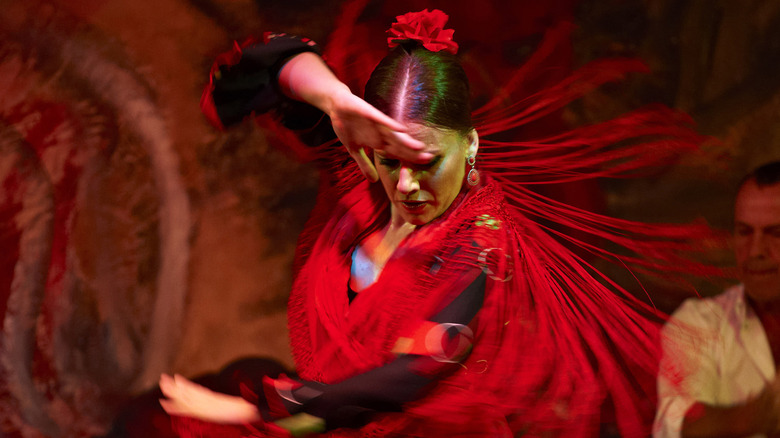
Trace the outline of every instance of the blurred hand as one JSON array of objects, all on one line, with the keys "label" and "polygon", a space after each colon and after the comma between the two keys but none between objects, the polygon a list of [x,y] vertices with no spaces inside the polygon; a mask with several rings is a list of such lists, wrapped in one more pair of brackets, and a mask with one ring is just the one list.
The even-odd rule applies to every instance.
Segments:
[{"label": "blurred hand", "polygon": [[335,132],[359,167],[366,178],[373,182],[378,179],[376,168],[366,152],[366,147],[396,158],[414,163],[426,163],[432,159],[434,155],[423,151],[425,144],[415,139],[406,133],[407,126],[393,119],[345,89],[332,95],[326,111],[330,117]]},{"label": "blurred hand", "polygon": [[162,374],[159,383],[162,392],[166,398],[160,400],[160,404],[167,413],[171,415],[186,416],[217,423],[237,424],[258,422],[262,419],[256,407],[242,398],[212,391],[179,375],[170,376]]},{"label": "blurred hand", "polygon": [[764,402],[763,404],[766,410],[766,416],[768,423],[767,431],[774,434],[772,436],[779,435],[780,437],[780,376],[779,376],[769,385],[768,385],[759,398],[763,398]]},{"label": "blurred hand", "polygon": [[348,87],[338,79],[319,56],[313,53],[306,52],[294,56],[285,62],[278,75],[278,82],[283,92],[292,98],[306,102],[325,112],[331,119],[335,132],[359,167],[364,176],[372,182],[378,179],[376,168],[366,153],[366,148],[371,148],[391,156],[414,163],[424,163],[433,158],[433,154],[422,152],[424,144],[408,135],[406,125],[395,120],[353,94]]}]

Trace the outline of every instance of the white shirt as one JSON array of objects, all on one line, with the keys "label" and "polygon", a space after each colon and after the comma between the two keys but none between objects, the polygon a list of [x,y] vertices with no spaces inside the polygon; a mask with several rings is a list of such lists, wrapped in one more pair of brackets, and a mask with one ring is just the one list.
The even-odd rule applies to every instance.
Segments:
[{"label": "white shirt", "polygon": [[661,333],[664,351],[658,378],[658,409],[656,415],[653,434],[655,438],[679,438],[684,417],[689,408],[696,402],[713,405],[728,406],[744,402],[760,393],[767,384],[775,379],[775,366],[768,340],[759,318],[745,300],[743,287],[739,285],[730,288],[720,295],[711,298],[686,300],[674,314]]}]

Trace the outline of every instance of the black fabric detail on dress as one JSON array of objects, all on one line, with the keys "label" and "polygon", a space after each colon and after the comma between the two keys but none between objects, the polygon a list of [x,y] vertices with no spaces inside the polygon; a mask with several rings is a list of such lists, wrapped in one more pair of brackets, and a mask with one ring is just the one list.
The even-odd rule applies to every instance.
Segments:
[{"label": "black fabric detail on dress", "polygon": [[448,305],[432,318],[431,321],[441,323],[453,323],[467,325],[476,315],[483,305],[487,275],[482,271],[477,278],[461,293]]},{"label": "black fabric detail on dress", "polygon": [[279,71],[290,57],[305,52],[319,53],[319,46],[308,44],[297,37],[284,35],[273,38],[267,44],[259,43],[243,48],[240,62],[231,66],[222,66],[218,77],[213,78],[214,89],[212,95],[217,113],[224,126],[228,126],[239,123],[253,113],[260,114],[274,110],[281,116],[284,124],[291,129],[307,129],[315,125],[322,117],[322,113],[310,105],[287,98],[278,87],[276,79]]},{"label": "black fabric detail on dress", "polygon": [[[343,427],[357,428],[369,422],[373,413],[382,412],[400,411],[403,404],[420,398],[437,378],[455,370],[458,365],[451,363],[435,363],[431,357],[406,354],[385,365],[347,379],[339,383],[327,385],[318,382],[302,381],[305,386],[322,392],[318,397],[306,400],[303,394],[304,387],[292,392],[300,405],[284,402],[290,413],[305,412],[324,419],[328,430]],[[486,274],[480,273],[478,277],[430,320],[434,322],[468,325],[474,318],[483,304],[486,284]],[[439,375],[434,376],[429,373],[421,375],[413,371],[419,369],[430,369],[433,362],[439,369]],[[349,287],[347,292],[356,295]]]},{"label": "black fabric detail on dress", "polygon": [[353,290],[348,281],[347,291],[349,303],[351,304],[354,299],[356,298],[358,293]]}]

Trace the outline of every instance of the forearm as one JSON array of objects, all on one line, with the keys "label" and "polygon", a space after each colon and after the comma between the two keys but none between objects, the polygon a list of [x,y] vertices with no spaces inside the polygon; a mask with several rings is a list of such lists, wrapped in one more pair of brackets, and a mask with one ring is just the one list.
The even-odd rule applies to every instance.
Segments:
[{"label": "forearm", "polygon": [[334,100],[342,93],[352,94],[348,87],[338,79],[317,54],[309,52],[305,52],[290,58],[279,71],[278,80],[279,87],[287,96],[310,104],[330,115]]},{"label": "forearm", "polygon": [[[334,384],[325,384],[307,381],[292,382],[292,390],[284,391],[289,386],[268,380],[265,391],[271,414],[275,410],[272,405],[276,406],[277,415],[297,414],[303,412],[324,419],[328,428],[347,427],[359,427],[375,412],[401,411],[403,404],[423,397],[432,384],[460,368],[459,362],[467,357],[471,349],[470,340],[467,344],[460,334],[473,331],[466,326],[473,322],[484,301],[486,275],[479,270],[465,277],[471,282],[461,291],[453,292],[454,298],[431,318],[433,324],[446,326],[449,330],[441,330],[441,341],[433,343],[442,346],[442,351],[429,352],[419,351],[414,354],[403,354],[388,364],[366,371]],[[445,352],[452,355],[444,357]]]},{"label": "forearm", "polygon": [[203,386],[178,375],[170,376],[163,374],[160,379],[160,388],[165,398],[159,400],[162,407],[169,414],[196,418],[217,423],[232,424],[252,423],[262,420],[261,414],[257,406],[240,397],[213,391]]},{"label": "forearm", "polygon": [[228,401],[232,406],[233,418],[227,418],[225,422],[233,424],[240,423],[252,423],[262,421],[262,416],[257,406],[241,397],[233,396],[228,396],[232,398]]}]

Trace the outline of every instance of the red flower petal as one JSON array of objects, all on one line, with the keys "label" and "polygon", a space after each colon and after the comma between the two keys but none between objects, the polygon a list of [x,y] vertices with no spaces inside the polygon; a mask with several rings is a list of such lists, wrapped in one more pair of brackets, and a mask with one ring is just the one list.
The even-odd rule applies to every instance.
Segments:
[{"label": "red flower petal", "polygon": [[411,40],[418,41],[427,49],[435,52],[445,50],[453,54],[457,53],[458,45],[452,40],[454,32],[452,29],[443,29],[449,17],[442,11],[435,9],[431,11],[425,10],[418,12],[412,12],[402,15],[396,17],[397,22],[392,24],[388,32],[388,44],[390,48],[394,48],[401,42],[405,40]]}]

